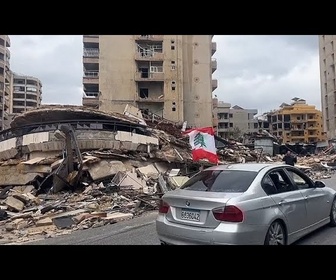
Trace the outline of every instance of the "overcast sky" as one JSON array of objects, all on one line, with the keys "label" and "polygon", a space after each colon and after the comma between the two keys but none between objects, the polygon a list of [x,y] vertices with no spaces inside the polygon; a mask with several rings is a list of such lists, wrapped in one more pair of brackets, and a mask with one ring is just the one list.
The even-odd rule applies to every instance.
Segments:
[{"label": "overcast sky", "polygon": [[[237,105],[247,109],[258,109],[260,114],[273,109],[277,109],[282,102],[290,103],[292,98],[299,97],[320,109],[320,82],[318,48],[318,36],[288,35],[283,36],[273,35],[262,36],[242,35],[234,35],[230,36],[220,35],[213,38],[217,43],[217,51],[214,56],[217,60],[217,70],[212,77],[218,79],[218,87],[213,93],[222,101],[229,102],[232,106]],[[11,69],[15,72],[26,75],[35,76],[41,80],[43,87],[42,103],[65,104],[81,105],[82,91],[82,36],[59,36],[44,35],[40,36],[24,35],[11,35]]]}]

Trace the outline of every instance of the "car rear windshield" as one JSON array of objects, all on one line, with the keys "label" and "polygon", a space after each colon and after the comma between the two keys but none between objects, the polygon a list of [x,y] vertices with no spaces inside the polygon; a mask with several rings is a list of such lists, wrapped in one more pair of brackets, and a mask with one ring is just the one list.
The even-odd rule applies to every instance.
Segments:
[{"label": "car rear windshield", "polygon": [[257,172],[248,171],[228,170],[206,170],[197,174],[193,177],[188,180],[181,188],[182,189],[196,191],[226,192],[245,192],[249,187],[253,181],[257,174]]}]

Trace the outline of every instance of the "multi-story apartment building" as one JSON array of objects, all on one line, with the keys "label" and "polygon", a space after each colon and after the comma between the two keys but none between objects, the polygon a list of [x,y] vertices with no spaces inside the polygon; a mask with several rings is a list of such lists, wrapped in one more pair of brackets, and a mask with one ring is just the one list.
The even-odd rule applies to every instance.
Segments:
[{"label": "multi-story apartment building", "polygon": [[9,49],[10,45],[10,39],[8,35],[0,35],[0,131],[9,127],[9,123],[10,103],[11,90],[12,86],[11,84],[12,80],[12,74],[10,70],[10,53]]},{"label": "multi-story apartment building", "polygon": [[84,90],[83,105],[96,107],[103,111],[110,112],[123,112],[127,103],[174,122],[182,122],[186,121],[189,127],[213,126],[212,111],[212,93],[217,87],[217,80],[212,79],[212,73],[217,69],[217,62],[212,57],[216,50],[216,43],[212,41],[212,35],[83,35],[83,63],[84,71],[83,84]]},{"label": "multi-story apartment building", "polygon": [[41,104],[42,96],[42,83],[38,78],[34,77],[17,74],[18,73],[13,73],[13,92],[11,105],[12,107],[10,111],[11,113],[16,114],[24,112],[30,109],[38,108]]},{"label": "multi-story apartment building", "polygon": [[336,138],[336,84],[335,61],[336,35],[319,35],[319,49],[320,71],[321,95],[321,101],[324,125],[325,130],[327,134],[328,139],[332,139]]},{"label": "multi-story apartment building", "polygon": [[243,134],[251,132],[257,132],[259,127],[258,126],[258,122],[255,116],[259,111],[256,109],[245,109],[241,107],[236,105],[232,107],[230,103],[220,101],[216,98],[213,99],[214,105],[214,118],[218,117],[216,118],[217,125],[216,132],[217,130],[217,135],[223,138],[227,138],[234,137],[243,136]]},{"label": "multi-story apartment building", "polygon": [[268,120],[270,124],[270,133],[275,136],[284,143],[314,143],[326,140],[326,133],[324,132],[323,123],[322,112],[316,109],[314,105],[308,105],[305,100],[298,98],[294,98],[291,104],[284,103],[280,105],[280,109],[268,113]]}]

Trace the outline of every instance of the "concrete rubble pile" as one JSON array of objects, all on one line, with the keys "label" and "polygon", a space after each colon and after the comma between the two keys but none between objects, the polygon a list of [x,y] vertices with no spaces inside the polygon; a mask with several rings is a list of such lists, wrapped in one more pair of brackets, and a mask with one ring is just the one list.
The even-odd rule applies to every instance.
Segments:
[{"label": "concrete rubble pile", "polygon": [[[110,132],[97,130],[95,135],[104,139],[93,139],[91,144],[101,147],[93,149],[87,148],[86,138],[90,135],[87,131],[75,133],[70,125],[58,125],[46,142],[29,144],[25,147],[3,153],[7,157],[0,162],[0,243],[18,243],[70,233],[77,230],[97,227],[138,216],[149,210],[156,210],[161,196],[167,191],[178,188],[203,167],[212,166],[208,161],[193,162],[188,138],[182,135],[181,130],[182,126],[149,117],[138,121],[144,126],[138,127],[129,121],[135,128],[144,131],[144,135],[124,131]],[[238,142],[221,139],[225,142],[218,150],[219,159],[223,164],[243,162],[280,162],[283,156],[271,157],[249,148]],[[100,120],[103,126],[110,116],[74,109],[69,110],[63,108],[56,110],[43,109],[40,117],[37,113],[27,114],[16,120],[22,127],[29,116],[32,123],[38,119],[46,119],[55,116],[55,123],[62,117],[68,120],[77,117],[83,118],[80,128],[90,126],[83,121],[94,117]],[[325,178],[334,168],[329,166],[323,166],[324,162],[334,162],[336,155],[325,155],[298,158],[298,164],[308,172],[318,178]],[[129,111],[127,116],[115,118],[123,126],[134,112]],[[64,147],[56,153],[50,153],[49,147]],[[28,148],[37,153],[31,158],[28,153],[24,153]],[[16,142],[23,141],[17,138]]]}]

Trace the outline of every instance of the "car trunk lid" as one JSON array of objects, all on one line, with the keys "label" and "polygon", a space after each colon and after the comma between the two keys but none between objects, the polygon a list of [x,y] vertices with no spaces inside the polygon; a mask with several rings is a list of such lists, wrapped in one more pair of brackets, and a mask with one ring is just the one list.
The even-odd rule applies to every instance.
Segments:
[{"label": "car trunk lid", "polygon": [[243,193],[234,193],[212,192],[182,190],[178,190],[165,195],[164,200],[170,206],[170,211],[166,215],[167,220],[171,222],[198,227],[215,228],[222,222],[215,219],[212,210],[217,209],[224,208],[229,200],[234,197],[240,196]]}]

